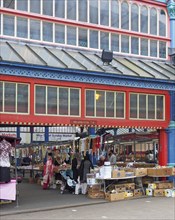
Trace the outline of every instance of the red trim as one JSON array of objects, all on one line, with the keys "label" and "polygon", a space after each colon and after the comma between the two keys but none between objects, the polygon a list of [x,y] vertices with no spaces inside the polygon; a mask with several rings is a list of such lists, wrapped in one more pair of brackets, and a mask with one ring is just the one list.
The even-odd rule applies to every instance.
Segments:
[{"label": "red trim", "polygon": [[164,166],[166,166],[168,161],[168,148],[167,135],[165,130],[163,129],[164,130],[160,130],[159,133],[159,165]]}]

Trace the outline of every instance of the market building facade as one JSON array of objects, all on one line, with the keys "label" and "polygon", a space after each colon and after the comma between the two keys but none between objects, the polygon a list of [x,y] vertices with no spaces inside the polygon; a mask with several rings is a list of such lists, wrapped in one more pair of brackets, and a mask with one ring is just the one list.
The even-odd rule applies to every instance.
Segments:
[{"label": "market building facade", "polygon": [[116,130],[121,128],[132,129],[152,129],[157,131],[159,135],[159,165],[175,165],[175,57],[175,1],[146,1],[90,0],[84,1],[70,0],[1,0],[0,31],[1,38],[0,63],[0,117],[1,133],[14,133],[19,137],[27,134],[29,141],[50,141],[53,136],[60,132],[74,134],[77,126],[87,128],[92,135],[97,128],[112,129]]}]

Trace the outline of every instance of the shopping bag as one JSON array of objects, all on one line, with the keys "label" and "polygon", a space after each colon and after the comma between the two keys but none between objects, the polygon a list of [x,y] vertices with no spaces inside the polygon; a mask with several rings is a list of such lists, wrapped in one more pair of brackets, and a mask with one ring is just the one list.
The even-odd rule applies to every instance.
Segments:
[{"label": "shopping bag", "polygon": [[81,189],[81,184],[79,183],[78,182],[75,186],[75,194],[77,195],[81,193],[82,187]]},{"label": "shopping bag", "polygon": [[81,186],[81,190],[82,194],[85,194],[83,195],[87,194],[87,183],[82,183]]}]

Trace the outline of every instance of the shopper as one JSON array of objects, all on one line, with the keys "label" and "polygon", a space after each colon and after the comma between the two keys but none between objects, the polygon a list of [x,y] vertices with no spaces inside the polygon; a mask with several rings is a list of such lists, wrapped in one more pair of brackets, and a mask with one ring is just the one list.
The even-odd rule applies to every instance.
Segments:
[{"label": "shopper", "polygon": [[53,169],[54,167],[52,157],[52,153],[48,153],[47,160],[46,164],[44,168],[43,184],[43,189],[48,189],[48,188],[51,184],[53,180]]},{"label": "shopper", "polygon": [[109,160],[111,165],[115,165],[116,163],[116,155],[115,155],[113,150],[110,150],[108,156],[109,156]]},{"label": "shopper", "polygon": [[77,183],[78,179],[78,153],[75,153],[72,160],[72,167],[71,167],[73,174],[73,178]]},{"label": "shopper", "polygon": [[83,158],[85,159],[83,161],[82,159],[79,170],[80,182],[82,183],[86,183],[87,181],[87,174],[91,172],[90,171],[91,168],[94,169],[94,167],[91,160],[90,161],[89,154],[85,154],[87,155]]}]

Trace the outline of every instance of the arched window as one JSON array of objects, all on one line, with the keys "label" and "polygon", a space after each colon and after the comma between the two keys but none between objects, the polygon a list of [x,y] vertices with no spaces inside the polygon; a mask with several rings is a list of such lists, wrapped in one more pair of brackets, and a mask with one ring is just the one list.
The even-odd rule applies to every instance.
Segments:
[{"label": "arched window", "polygon": [[136,4],[132,4],[131,9],[131,30],[134,31],[138,31],[138,6]]},{"label": "arched window", "polygon": [[155,35],[157,35],[157,10],[155,8],[151,8],[150,13],[150,34]]},{"label": "arched window", "polygon": [[67,18],[72,20],[76,20],[76,0],[70,0],[72,1],[67,1]]},{"label": "arched window", "polygon": [[107,0],[102,0],[104,1],[100,1],[100,24],[102,25],[109,26],[109,1]]},{"label": "arched window", "polygon": [[114,27],[118,28],[119,26],[119,5],[118,0],[112,0],[111,3],[111,26]]},{"label": "arched window", "polygon": [[90,23],[93,23],[98,24],[98,0],[92,0],[94,1],[89,1],[90,13],[89,15]]},{"label": "arched window", "polygon": [[159,19],[159,35],[162,36],[166,36],[166,15],[164,10],[160,10]]},{"label": "arched window", "polygon": [[126,2],[122,2],[121,7],[121,28],[124,29],[129,29],[129,7],[127,3]]},{"label": "arched window", "polygon": [[79,11],[78,9],[79,16],[78,20],[80,21],[87,22],[87,1],[81,0],[78,1],[78,5]]},{"label": "arched window", "polygon": [[148,33],[148,10],[146,6],[142,6],[141,9],[141,17],[140,28],[141,32],[146,33]]}]

